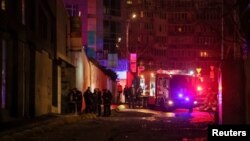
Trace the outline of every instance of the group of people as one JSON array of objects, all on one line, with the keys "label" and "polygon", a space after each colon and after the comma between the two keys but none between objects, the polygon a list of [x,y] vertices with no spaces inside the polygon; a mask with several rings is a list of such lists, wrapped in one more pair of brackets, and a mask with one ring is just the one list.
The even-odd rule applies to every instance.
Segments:
[{"label": "group of people", "polygon": [[133,86],[129,87],[126,85],[124,88],[123,92],[125,97],[125,103],[128,103],[130,109],[131,108],[135,108],[136,106],[140,106],[138,107],[142,106],[142,96],[143,90],[140,86],[137,88],[136,88],[132,85]]},{"label": "group of people", "polygon": [[[96,116],[102,116],[100,115],[106,116],[110,116],[111,114],[111,110],[112,94],[109,89],[103,89],[102,92],[99,88],[95,88],[93,93],[90,88],[89,86],[83,94],[78,90],[75,88],[72,89],[69,93],[69,108],[71,113],[77,112],[80,113],[82,112],[82,105],[83,99],[84,99],[86,107],[85,110],[86,113],[93,113],[98,115]],[[102,112],[102,104],[103,106],[103,115]]]},{"label": "group of people", "polygon": [[111,114],[111,110],[112,96],[113,98],[111,91],[107,89],[103,89],[102,92],[99,88],[95,88],[93,94],[91,91],[89,86],[86,91],[85,91],[83,95],[85,100],[86,106],[85,112],[88,113],[95,113],[99,116],[101,116],[102,114],[102,110],[101,105],[103,105],[103,112],[103,116],[110,116]]},{"label": "group of people", "polygon": [[68,94],[68,100],[69,100],[68,102],[69,108],[68,108],[70,113],[80,113],[82,108],[82,100],[83,102],[82,97],[82,92],[77,89],[78,88],[74,88],[70,90]]},{"label": "group of people", "polygon": [[[93,92],[91,90],[89,86],[84,92],[82,95],[82,92],[75,88],[71,89],[68,95],[69,101],[69,112],[74,113],[82,113],[83,109],[82,110],[83,100],[85,101],[85,108],[84,112],[87,113],[94,113],[98,116],[110,116],[111,114],[111,105],[113,96],[110,90],[106,89],[100,90],[99,88],[95,88]],[[132,84],[131,88],[126,85],[123,90],[123,93],[125,97],[125,101],[129,106],[129,108],[136,108],[136,106],[142,106],[142,96],[143,90],[141,87],[135,88]],[[122,92],[121,86],[118,90],[119,96],[118,94],[117,101],[119,104],[120,96]],[[103,112],[102,109],[102,104],[103,106]]]}]

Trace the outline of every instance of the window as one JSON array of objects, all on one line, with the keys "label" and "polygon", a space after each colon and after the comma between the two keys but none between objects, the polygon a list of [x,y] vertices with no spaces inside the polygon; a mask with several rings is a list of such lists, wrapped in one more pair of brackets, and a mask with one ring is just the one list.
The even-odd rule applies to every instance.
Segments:
[{"label": "window", "polygon": [[[104,13],[107,15],[117,16],[121,16],[121,1],[119,0],[104,0]],[[128,1],[127,0],[127,4],[131,4],[129,3],[131,2],[132,5],[132,1]]]},{"label": "window", "polygon": [[191,20],[191,15],[186,12],[172,12],[174,13],[170,13],[168,20],[173,23],[187,22]]},{"label": "window", "polygon": [[4,109],[6,105],[5,100],[6,102],[6,45],[5,40],[1,40],[0,48],[1,50],[0,49],[1,56],[1,60],[2,62],[0,64],[1,74],[0,78],[1,82],[0,88],[1,92],[0,93],[1,93],[0,98],[0,108],[3,108]]},{"label": "window", "polygon": [[198,37],[197,40],[197,44],[200,45],[208,45],[206,46],[215,45],[217,43],[219,43],[219,39],[218,39],[215,37],[211,37],[207,36],[209,37]]},{"label": "window", "polygon": [[151,30],[152,32],[154,25],[153,27],[153,23],[145,23],[145,29],[147,30]]},{"label": "window", "polygon": [[66,6],[66,10],[67,10],[69,15],[72,16],[78,16],[79,15],[79,11],[78,6],[77,4],[67,4]]},{"label": "window", "polygon": [[42,8],[40,8],[39,13],[39,31],[40,35],[42,38],[43,39],[48,39],[48,24],[47,17],[46,17],[44,12],[43,12]]},{"label": "window", "polygon": [[200,53],[200,57],[208,57],[208,52],[204,51],[201,51]]},{"label": "window", "polygon": [[190,25],[186,24],[184,25],[169,25],[169,31],[168,31],[170,35],[188,35],[193,33],[194,32],[194,28],[193,25]]},{"label": "window", "polygon": [[21,20],[22,24],[25,24],[25,0],[21,0],[21,12],[22,16],[21,14],[22,20],[21,18],[22,22]]},{"label": "window", "polygon": [[127,0],[127,4],[130,5],[132,4],[132,0]]},{"label": "window", "polygon": [[142,11],[140,11],[140,17],[143,18],[144,16],[144,12]]},{"label": "window", "polygon": [[6,5],[5,0],[1,0],[1,10],[6,10]]}]

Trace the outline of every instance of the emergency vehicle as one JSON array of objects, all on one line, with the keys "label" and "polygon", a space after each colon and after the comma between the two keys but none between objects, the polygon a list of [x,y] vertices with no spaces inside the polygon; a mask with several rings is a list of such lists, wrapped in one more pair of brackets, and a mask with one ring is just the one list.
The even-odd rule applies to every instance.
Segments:
[{"label": "emergency vehicle", "polygon": [[188,109],[190,113],[193,112],[193,108],[197,105],[196,97],[197,93],[197,85],[199,81],[199,80],[195,75],[176,70],[169,70],[171,71],[165,70],[158,70],[155,76],[155,95],[153,96],[149,96],[148,99],[148,106],[152,108],[152,107],[156,107],[156,106],[165,111],[172,111],[178,108],[184,108]]}]

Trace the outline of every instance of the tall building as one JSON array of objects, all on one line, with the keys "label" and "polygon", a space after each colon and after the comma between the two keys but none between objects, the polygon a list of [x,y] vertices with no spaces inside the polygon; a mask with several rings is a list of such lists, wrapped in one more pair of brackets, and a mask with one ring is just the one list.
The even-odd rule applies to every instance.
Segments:
[{"label": "tall building", "polygon": [[[81,25],[82,31],[81,29],[82,35],[82,43],[88,57],[94,59],[98,61],[100,65],[106,68],[117,72],[119,77],[123,77],[125,80],[124,72],[121,72],[127,69],[127,65],[126,60],[120,59],[123,51],[121,50],[123,46],[123,41],[126,41],[123,37],[122,23],[124,22],[123,18],[125,9],[124,11],[125,0],[68,0],[64,0],[66,9],[67,9],[71,16],[75,14],[79,14],[80,13],[75,11],[80,11],[82,24]],[[124,74],[120,76],[119,74]]]},{"label": "tall building", "polygon": [[175,69],[188,70],[198,68],[202,68],[203,72],[207,73],[210,69],[210,66],[219,66],[219,62],[221,58],[222,34],[222,1],[214,0],[127,0],[128,15],[135,11],[139,17],[131,23],[129,34],[129,51],[137,53],[138,61],[138,65],[145,66],[146,70],[155,69]]},{"label": "tall building", "polygon": [[86,50],[88,56],[93,58],[99,61],[99,63],[108,68],[117,69],[118,65],[119,51],[120,46],[121,48],[120,42],[122,34],[122,25],[123,19],[122,17],[123,15],[121,10],[124,4],[125,0],[78,0],[74,1],[70,0],[64,0],[66,8],[71,15],[78,14],[80,13],[76,11],[80,11],[82,23],[82,41],[83,45]]}]

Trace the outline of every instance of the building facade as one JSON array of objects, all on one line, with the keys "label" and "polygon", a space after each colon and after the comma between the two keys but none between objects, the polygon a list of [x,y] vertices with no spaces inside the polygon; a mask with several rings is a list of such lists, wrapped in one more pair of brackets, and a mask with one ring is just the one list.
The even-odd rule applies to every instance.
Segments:
[{"label": "building facade", "polygon": [[116,76],[107,70],[90,61],[84,50],[83,45],[85,42],[82,37],[82,31],[81,20],[82,16],[79,11],[75,11],[78,15],[72,15],[68,14],[69,10],[65,8],[63,1],[57,0],[25,0],[21,1],[17,0],[11,1],[1,0],[0,15],[1,20],[0,23],[0,67],[1,73],[0,77],[1,82],[0,89],[0,122],[5,122],[15,118],[27,118],[54,113],[67,113],[67,95],[70,88],[77,88],[83,92],[89,85],[93,88],[98,87],[107,88],[114,92]]},{"label": "building facade", "polygon": [[221,18],[222,12],[222,5],[220,1],[211,0],[207,1],[201,0],[137,0],[127,0],[127,9],[129,9],[128,14],[134,12],[138,14],[138,19],[134,20],[129,31],[129,39],[130,51],[137,53],[138,59],[138,65],[143,65],[147,69],[169,69],[194,70],[197,68],[201,68],[206,74],[210,71],[210,66],[217,66],[218,68],[221,54],[222,34],[222,22]]},{"label": "building facade", "polygon": [[0,15],[2,20],[0,25],[1,31],[0,35],[1,43],[1,78],[1,97],[0,95],[1,110],[3,113],[7,113],[12,117],[31,117],[48,113],[51,111],[52,103],[52,84],[54,79],[52,74],[53,66],[53,60],[55,57],[56,31],[55,18],[55,1],[43,1],[39,0],[35,1],[31,0],[23,1],[16,1],[18,0],[10,1],[2,0],[1,3]]}]

